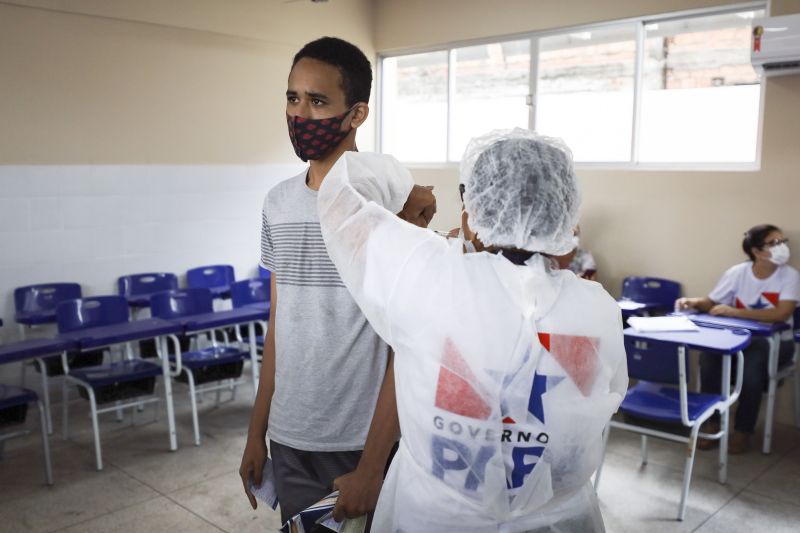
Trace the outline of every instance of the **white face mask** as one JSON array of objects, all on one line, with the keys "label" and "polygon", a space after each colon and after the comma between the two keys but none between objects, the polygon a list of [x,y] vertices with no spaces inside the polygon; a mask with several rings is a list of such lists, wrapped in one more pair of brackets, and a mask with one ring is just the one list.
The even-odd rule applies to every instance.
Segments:
[{"label": "white face mask", "polygon": [[790,249],[786,243],[782,243],[771,247],[770,248],[771,257],[768,259],[777,266],[785,265],[788,261],[790,257]]}]

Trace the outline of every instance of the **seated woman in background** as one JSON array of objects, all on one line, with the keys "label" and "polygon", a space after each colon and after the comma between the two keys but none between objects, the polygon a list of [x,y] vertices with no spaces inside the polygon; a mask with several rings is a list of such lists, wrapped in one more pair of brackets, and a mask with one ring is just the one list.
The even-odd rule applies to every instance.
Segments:
[{"label": "seated woman in background", "polygon": [[[769,322],[791,322],[795,308],[800,298],[800,272],[787,264],[790,254],[786,239],[780,229],[774,225],[764,224],[753,227],[745,233],[741,248],[750,259],[728,269],[708,296],[699,298],[681,298],[675,303],[678,310],[692,309],[717,315]],[[762,397],[768,378],[769,343],[766,338],[753,337],[749,346],[744,352],[744,381],[734,420],[734,429],[728,450],[732,454],[744,453],[749,447],[749,442],[756,425]],[[703,392],[716,393],[720,392],[722,358],[713,354],[701,354],[701,388]],[[779,365],[791,360],[794,349],[790,329],[781,338]],[[719,432],[719,419],[712,419],[707,422],[702,432],[713,433]],[[697,446],[701,449],[710,449],[719,444],[717,440],[700,439]]]}]

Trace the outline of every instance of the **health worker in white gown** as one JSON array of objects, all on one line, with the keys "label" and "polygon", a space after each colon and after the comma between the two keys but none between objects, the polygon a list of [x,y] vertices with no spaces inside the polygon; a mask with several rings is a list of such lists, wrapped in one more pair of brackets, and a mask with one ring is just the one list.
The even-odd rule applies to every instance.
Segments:
[{"label": "health worker in white gown", "polygon": [[402,437],[379,498],[372,530],[379,533],[538,531],[569,532],[604,531],[604,527],[590,479],[602,456],[602,430],[624,396],[628,380],[619,307],[598,283],[577,278],[571,271],[554,269],[548,256],[569,252],[580,202],[570,151],[562,142],[519,129],[493,132],[470,143],[460,169],[467,235],[474,234],[478,253],[465,253],[460,241],[446,239],[396,218],[414,187],[410,173],[389,155],[346,152],[329,172],[319,192],[320,223],[328,251],[343,280],[376,332],[395,349],[396,394]]}]

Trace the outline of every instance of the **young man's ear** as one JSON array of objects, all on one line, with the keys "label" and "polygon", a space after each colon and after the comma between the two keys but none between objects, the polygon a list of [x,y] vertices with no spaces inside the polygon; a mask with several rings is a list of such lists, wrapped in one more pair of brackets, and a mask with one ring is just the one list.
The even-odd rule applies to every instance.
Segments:
[{"label": "young man's ear", "polygon": [[368,104],[363,102],[358,102],[355,106],[351,112],[350,123],[351,128],[355,129],[362,125],[366,120],[369,114],[369,108]]}]

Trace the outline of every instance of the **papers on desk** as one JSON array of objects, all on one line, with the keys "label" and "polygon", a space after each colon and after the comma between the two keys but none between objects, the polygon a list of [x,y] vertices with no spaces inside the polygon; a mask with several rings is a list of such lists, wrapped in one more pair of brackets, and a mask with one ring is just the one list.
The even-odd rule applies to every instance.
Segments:
[{"label": "papers on desk", "polygon": [[621,310],[628,311],[636,311],[647,307],[647,305],[642,303],[637,302],[630,300],[616,300]]},{"label": "papers on desk", "polygon": [[642,333],[671,332],[683,332],[700,331],[700,328],[690,320],[684,316],[665,316],[661,317],[632,317],[628,318],[628,324],[638,332]]},{"label": "papers on desk", "polygon": [[268,504],[274,511],[277,507],[278,503],[277,493],[275,487],[273,468],[271,459],[268,457],[264,465],[262,473],[262,482],[260,487],[255,488],[252,477],[249,480],[249,490],[257,499]]},{"label": "papers on desk", "polygon": [[285,523],[280,530],[283,533],[309,533],[320,526],[338,533],[364,533],[367,517],[363,516],[355,519],[348,519],[337,523],[333,518],[333,510],[340,492],[337,490],[294,516]]}]

